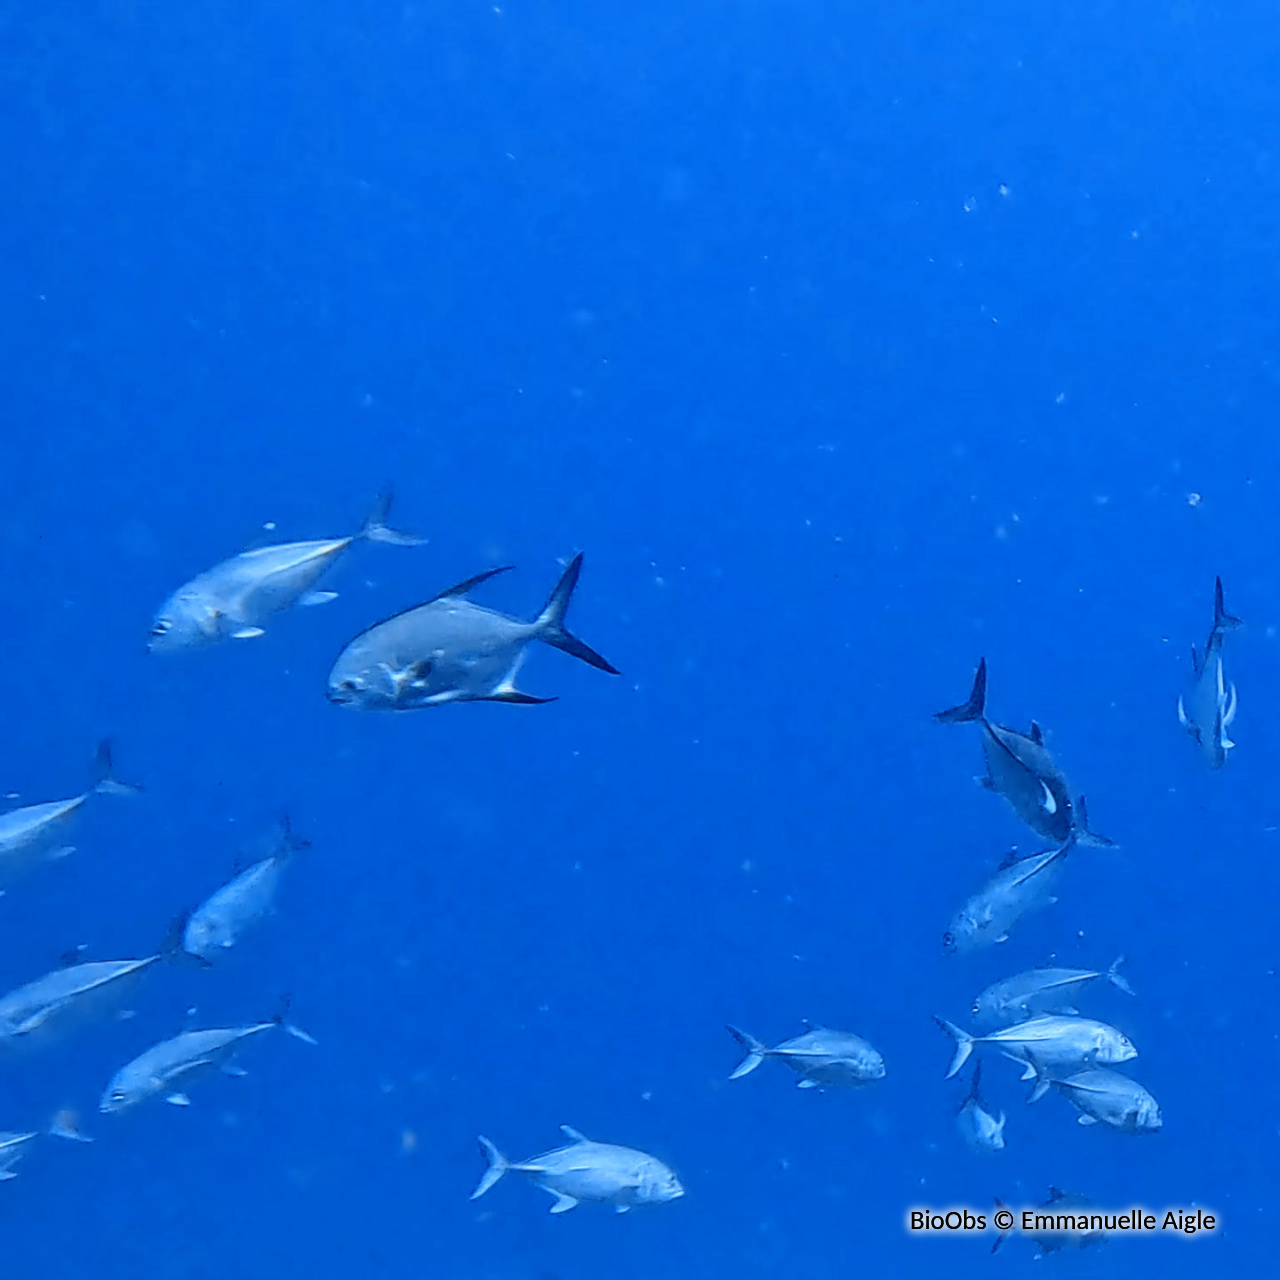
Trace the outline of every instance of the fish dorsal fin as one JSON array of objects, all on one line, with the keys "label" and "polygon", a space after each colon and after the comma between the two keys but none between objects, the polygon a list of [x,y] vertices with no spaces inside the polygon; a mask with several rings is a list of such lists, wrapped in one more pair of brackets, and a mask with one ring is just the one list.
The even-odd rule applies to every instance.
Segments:
[{"label": "fish dorsal fin", "polygon": [[515,566],[507,565],[477,574],[441,592],[427,603],[433,603],[437,601],[465,596],[471,591],[489,579],[499,574],[512,570]]},{"label": "fish dorsal fin", "polygon": [[1032,720],[1030,724],[1029,736],[1034,743],[1042,746],[1044,742],[1043,730],[1036,720]]},{"label": "fish dorsal fin", "polygon": [[585,1136],[582,1132],[568,1125],[561,1124],[560,1128],[563,1135],[575,1143],[589,1143],[591,1140]]},{"label": "fish dorsal fin", "polygon": [[1060,1188],[1055,1186],[1050,1186],[1049,1191],[1049,1202],[1054,1203],[1066,1197],[1067,1193]]},{"label": "fish dorsal fin", "polygon": [[1201,665],[1196,646],[1193,642],[1190,647],[1193,668],[1193,672],[1198,676],[1201,671]]},{"label": "fish dorsal fin", "polygon": [[58,968],[71,968],[84,962],[84,957],[88,950],[88,943],[82,943],[61,953],[58,959]]},{"label": "fish dorsal fin", "polygon": [[997,869],[1001,871],[1008,869],[1021,860],[1017,846],[1013,846],[1002,860]]}]

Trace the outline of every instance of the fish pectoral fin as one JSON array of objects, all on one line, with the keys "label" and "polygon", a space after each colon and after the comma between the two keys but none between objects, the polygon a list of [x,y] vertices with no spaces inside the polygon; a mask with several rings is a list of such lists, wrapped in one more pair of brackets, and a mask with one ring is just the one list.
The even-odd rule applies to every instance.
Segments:
[{"label": "fish pectoral fin", "polygon": [[1238,701],[1237,689],[1233,681],[1230,685],[1229,701],[1222,722],[1224,728],[1230,726],[1236,716]]},{"label": "fish pectoral fin", "polygon": [[614,1210],[615,1214],[624,1214],[630,1211],[631,1205],[624,1203],[615,1203]]},{"label": "fish pectoral fin", "polygon": [[67,845],[58,847],[52,850],[48,856],[50,860],[59,860],[73,855],[76,851],[76,846],[72,845]]},{"label": "fish pectoral fin", "polygon": [[338,598],[338,591],[318,590],[306,594],[299,599],[298,603],[300,607],[312,607],[329,603]]},{"label": "fish pectoral fin", "polygon": [[1184,729],[1190,732],[1195,732],[1186,712],[1183,698],[1180,694],[1177,704],[1177,711],[1179,722]]},{"label": "fish pectoral fin", "polygon": [[175,1092],[168,1095],[165,1099],[168,1104],[180,1107],[187,1107],[191,1105],[190,1099],[185,1093],[179,1092]]},{"label": "fish pectoral fin", "polygon": [[5,1169],[0,1172],[0,1181],[6,1181],[15,1179],[19,1175],[10,1169]]},{"label": "fish pectoral fin", "polygon": [[1090,1126],[1097,1123],[1096,1117],[1089,1115],[1082,1115],[1078,1117],[1078,1124],[1085,1126]]},{"label": "fish pectoral fin", "polygon": [[248,626],[239,629],[231,633],[231,639],[243,640],[262,637],[265,633],[261,627]]},{"label": "fish pectoral fin", "polygon": [[808,1078],[803,1078],[798,1082],[797,1087],[800,1089],[814,1089],[819,1087],[817,1082]]},{"label": "fish pectoral fin", "polygon": [[517,705],[540,705],[556,701],[557,697],[545,698],[538,698],[515,689],[498,689],[485,697],[478,700],[512,704]]},{"label": "fish pectoral fin", "polygon": [[555,1201],[550,1209],[550,1213],[555,1214],[563,1213],[573,1209],[578,1205],[579,1201],[573,1197],[558,1191],[552,1191]]}]

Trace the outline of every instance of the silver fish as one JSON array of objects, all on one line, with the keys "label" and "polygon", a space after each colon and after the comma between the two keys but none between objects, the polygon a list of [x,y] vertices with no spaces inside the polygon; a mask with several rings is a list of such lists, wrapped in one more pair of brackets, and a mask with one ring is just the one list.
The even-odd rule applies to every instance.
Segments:
[{"label": "silver fish", "polygon": [[282,873],[294,852],[307,846],[307,842],[294,835],[286,817],[273,835],[273,853],[253,863],[216,891],[186,918],[181,931],[181,950],[209,965],[235,945],[244,932],[266,915],[272,908]]},{"label": "silver fish", "polygon": [[177,589],[162,605],[152,625],[149,647],[153,653],[166,653],[205,647],[229,639],[249,639],[261,636],[271,616],[297,605],[319,605],[337,598],[335,592],[314,590],[318,581],[354,542],[367,541],[402,546],[420,545],[423,539],[388,528],[385,522],[391,504],[390,494],[383,493],[360,531],[342,538],[275,544],[245,551],[214,566]]},{"label": "silver fish", "polygon": [[[1023,1232],[1038,1245],[1037,1257],[1067,1249],[1081,1249],[1104,1242],[1105,1234],[1101,1229],[1081,1229],[1075,1224],[1096,1210],[1095,1202],[1083,1196],[1066,1192],[1051,1186],[1047,1202],[1036,1207],[1041,1214],[1060,1216],[1071,1225],[1042,1227]],[[1004,1230],[993,1243],[991,1253],[996,1252],[1013,1232]],[[1008,1208],[997,1200],[998,1209]]]},{"label": "silver fish", "polygon": [[64,1032],[116,1010],[140,977],[163,957],[160,953],[140,959],[95,961],[68,964],[0,996],[0,1051],[46,1043]]},{"label": "silver fish", "polygon": [[317,1042],[303,1030],[285,1021],[282,1013],[269,1021],[237,1027],[187,1031],[153,1046],[121,1068],[111,1079],[100,1101],[99,1110],[104,1114],[119,1114],[153,1098],[161,1097],[174,1106],[190,1106],[190,1100],[185,1091],[195,1080],[216,1069],[234,1077],[247,1074],[229,1061],[246,1042],[267,1031],[280,1028],[296,1038],[313,1045]]},{"label": "silver fish", "polygon": [[332,702],[367,710],[409,710],[455,702],[482,701],[535,704],[554,700],[531,696],[517,689],[514,682],[532,641],[540,640],[608,673],[619,674],[612,665],[565,629],[565,616],[580,572],[583,555],[574,555],[538,619],[527,623],[466,600],[469,591],[509,567],[484,572],[444,591],[434,599],[373,626],[354,639],[341,653],[328,676],[328,697]]},{"label": "silver fish", "polygon": [[1005,1149],[1004,1128],[1007,1121],[1003,1109],[995,1116],[983,1106],[980,1095],[981,1060],[975,1066],[969,1093],[957,1116],[957,1128],[963,1140],[975,1152],[982,1155],[990,1155]]},{"label": "silver fish", "polygon": [[485,1194],[508,1171],[524,1172],[532,1182],[555,1197],[550,1212],[556,1215],[572,1209],[582,1202],[611,1203],[620,1214],[637,1205],[664,1203],[680,1198],[685,1191],[677,1175],[658,1158],[627,1147],[595,1142],[569,1126],[561,1125],[561,1132],[570,1140],[568,1145],[519,1163],[508,1161],[490,1140],[483,1136],[478,1139],[490,1165],[470,1198],[474,1200]]},{"label": "silver fish", "polygon": [[969,899],[957,913],[943,937],[944,950],[949,954],[966,954],[1006,941],[1013,926],[1028,913],[1056,902],[1053,892],[1061,873],[1064,858],[1074,845],[1072,840],[1059,847],[1022,858],[1010,856],[987,884]]},{"label": "silver fish", "polygon": [[26,1153],[27,1144],[40,1135],[35,1132],[22,1133],[2,1132],[0,1136],[0,1181],[11,1180],[17,1177],[14,1167]]},{"label": "silver fish", "polygon": [[1192,645],[1193,679],[1189,688],[1178,700],[1179,721],[1195,740],[1208,767],[1216,770],[1224,765],[1228,751],[1235,745],[1226,734],[1235,717],[1238,704],[1236,686],[1225,679],[1221,651],[1224,634],[1241,626],[1242,620],[1226,613],[1223,600],[1223,590],[1220,577],[1215,580],[1215,604],[1214,623],[1201,656]]},{"label": "silver fish", "polygon": [[783,1062],[800,1076],[798,1087],[804,1089],[832,1086],[862,1086],[884,1079],[885,1065],[882,1055],[868,1041],[853,1033],[806,1025],[807,1031],[772,1048],[734,1026],[726,1028],[748,1055],[731,1074],[729,1079],[737,1079],[753,1071],[767,1058],[775,1058]]},{"label": "silver fish", "polygon": [[103,740],[98,746],[93,768],[93,783],[87,791],[69,799],[24,806],[0,815],[0,884],[11,885],[25,872],[42,862],[57,860],[74,852],[74,847],[66,843],[69,827],[85,803],[96,795],[133,795],[141,788],[118,781],[113,775],[110,740]]},{"label": "silver fish", "polygon": [[1092,1065],[1118,1065],[1137,1057],[1137,1050],[1125,1035],[1110,1025],[1086,1018],[1045,1015],[981,1036],[974,1036],[944,1019],[935,1016],[935,1020],[956,1041],[956,1052],[946,1078],[951,1078],[960,1070],[976,1046],[991,1046],[999,1049],[1009,1058],[1027,1064],[1023,1079],[1032,1079],[1036,1074],[1031,1062],[1031,1055],[1047,1069],[1070,1069]]},{"label": "silver fish", "polygon": [[1096,1067],[1089,1067],[1065,1076],[1054,1076],[1034,1053],[1029,1056],[1038,1081],[1028,1101],[1035,1102],[1054,1086],[1080,1111],[1079,1124],[1092,1125],[1100,1122],[1120,1131],[1130,1133],[1155,1133],[1162,1127],[1162,1116],[1156,1099],[1139,1083],[1117,1072]]},{"label": "silver fish", "polygon": [[981,729],[987,774],[979,780],[985,788],[1004,797],[1019,818],[1044,838],[1061,844],[1074,837],[1079,844],[1110,845],[1114,842],[1089,831],[1084,815],[1074,811],[1066,779],[1045,746],[1041,727],[1033,720],[1028,735],[991,722],[984,716],[987,679],[986,660],[981,658],[969,698],[964,704],[936,713],[934,718],[943,723],[977,722]]},{"label": "silver fish", "polygon": [[1075,1015],[1078,1011],[1072,1003],[1084,988],[1102,978],[1125,993],[1133,995],[1133,988],[1118,971],[1125,958],[1121,956],[1105,971],[1047,967],[1031,970],[997,982],[985,989],[974,1002],[972,1012],[975,1023],[986,1031],[1020,1022],[1042,1014]]}]

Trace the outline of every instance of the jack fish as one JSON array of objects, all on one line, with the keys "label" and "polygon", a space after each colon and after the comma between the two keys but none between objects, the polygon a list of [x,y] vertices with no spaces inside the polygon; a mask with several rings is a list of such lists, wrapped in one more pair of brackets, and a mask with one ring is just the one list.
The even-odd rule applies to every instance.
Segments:
[{"label": "jack fish", "polygon": [[455,702],[488,701],[533,705],[554,700],[534,697],[516,689],[515,681],[531,641],[540,640],[608,673],[618,674],[616,668],[565,629],[565,616],[580,573],[582,553],[575,554],[539,617],[528,623],[475,604],[465,598],[475,587],[511,567],[489,570],[444,591],[434,599],[373,626],[354,639],[340,654],[328,678],[328,698],[335,703],[367,710],[409,710]]},{"label": "jack fish", "polygon": [[68,828],[79,811],[90,798],[99,795],[133,795],[141,788],[118,781],[112,774],[111,741],[103,740],[98,746],[93,769],[93,783],[85,793],[69,799],[31,805],[12,810],[0,816],[0,884],[11,884],[26,871],[42,862],[60,859],[74,852],[74,846],[65,843]]},{"label": "jack fish", "polygon": [[969,1093],[957,1117],[957,1128],[964,1141],[973,1151],[983,1155],[994,1154],[1005,1149],[1004,1129],[1007,1118],[1002,1110],[997,1117],[988,1111],[981,1102],[980,1093],[981,1060],[975,1066]]},{"label": "jack fish", "polygon": [[1007,1026],[1043,1014],[1075,1015],[1079,1012],[1072,1003],[1085,988],[1100,979],[1104,979],[1127,994],[1134,995],[1132,987],[1118,971],[1125,957],[1121,956],[1105,971],[1045,967],[1028,971],[1000,981],[985,989],[974,1002],[972,1013],[977,1026],[987,1030]]},{"label": "jack fish", "polygon": [[981,729],[987,774],[978,781],[987,789],[1004,797],[1021,820],[1045,839],[1061,844],[1074,836],[1078,843],[1108,845],[1112,842],[1089,831],[1083,817],[1074,814],[1067,781],[1044,744],[1043,731],[1033,720],[1028,735],[990,722],[985,716],[987,671],[985,657],[979,663],[969,699],[964,704],[936,713],[935,719],[943,723],[977,722]]},{"label": "jack fish", "polygon": [[967,954],[1007,940],[1011,929],[1022,917],[1057,900],[1052,892],[1060,876],[1064,858],[1075,842],[1069,841],[1060,847],[1022,858],[1010,855],[990,881],[967,901],[953,919],[943,938],[944,950],[949,954]]},{"label": "jack fish", "polygon": [[1080,1111],[1079,1124],[1087,1126],[1102,1123],[1123,1133],[1155,1133],[1162,1127],[1162,1116],[1156,1099],[1140,1084],[1117,1072],[1096,1067],[1089,1067],[1065,1076],[1053,1076],[1033,1053],[1030,1060],[1038,1081],[1028,1101],[1036,1102],[1054,1086]]},{"label": "jack fish", "polygon": [[737,1079],[753,1071],[767,1058],[775,1058],[783,1062],[800,1076],[798,1087],[803,1089],[820,1088],[826,1086],[862,1086],[884,1079],[885,1065],[882,1055],[869,1042],[853,1033],[805,1024],[809,1028],[802,1034],[771,1048],[735,1027],[726,1028],[748,1055],[731,1074],[729,1079]]},{"label": "jack fish", "polygon": [[403,546],[419,545],[424,539],[388,528],[385,521],[390,509],[391,494],[383,493],[360,531],[343,538],[276,544],[248,550],[225,560],[180,587],[161,606],[152,626],[149,649],[156,654],[206,647],[228,639],[249,639],[263,636],[265,623],[274,615],[292,607],[325,604],[336,598],[337,592],[314,590],[316,583],[354,542],[366,541]]},{"label": "jack fish", "polygon": [[981,1036],[973,1036],[945,1019],[934,1018],[956,1041],[956,1052],[946,1078],[955,1076],[978,1045],[999,1048],[1008,1057],[1027,1066],[1023,1079],[1032,1079],[1037,1075],[1033,1060],[1048,1070],[1077,1068],[1095,1065],[1118,1065],[1137,1057],[1137,1050],[1124,1034],[1108,1024],[1085,1018],[1045,1015]]},{"label": "jack fish", "polygon": [[1225,612],[1222,583],[1220,577],[1215,580],[1215,603],[1214,622],[1202,655],[1192,645],[1193,681],[1178,701],[1179,721],[1195,740],[1208,767],[1215,770],[1223,767],[1228,751],[1235,745],[1226,734],[1236,715],[1238,700],[1235,684],[1225,680],[1221,653],[1224,634],[1241,626],[1241,620]]},{"label": "jack fish", "polygon": [[519,1163],[508,1161],[490,1140],[482,1136],[478,1139],[490,1165],[470,1198],[474,1200],[485,1194],[507,1171],[526,1173],[530,1180],[554,1197],[551,1214],[567,1212],[582,1202],[609,1203],[621,1214],[638,1205],[664,1203],[682,1197],[684,1189],[675,1173],[658,1158],[627,1147],[595,1142],[568,1125],[560,1126],[570,1144]]}]

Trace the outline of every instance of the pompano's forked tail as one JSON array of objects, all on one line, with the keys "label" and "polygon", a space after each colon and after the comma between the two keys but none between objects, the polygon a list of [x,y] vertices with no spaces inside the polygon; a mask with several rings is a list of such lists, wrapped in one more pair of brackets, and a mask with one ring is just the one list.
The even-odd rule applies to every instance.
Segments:
[{"label": "pompano's forked tail", "polygon": [[961,723],[980,720],[984,717],[987,674],[985,656],[978,665],[970,695],[966,703],[935,713],[934,719],[943,723]]},{"label": "pompano's forked tail", "polygon": [[1243,625],[1242,619],[1229,614],[1225,611],[1222,582],[1220,576],[1215,579],[1215,606],[1214,631],[1220,634],[1237,629]]},{"label": "pompano's forked tail", "polygon": [[1132,996],[1136,994],[1133,988],[1126,978],[1119,971],[1120,967],[1124,962],[1126,957],[1122,954],[1116,958],[1110,966],[1105,975],[1108,981],[1122,991]]},{"label": "pompano's forked tail", "polygon": [[580,551],[572,558],[537,621],[539,639],[607,673],[620,674],[614,666],[567,630],[564,623],[571,597],[579,577],[583,556]]},{"label": "pompano's forked tail", "polygon": [[94,794],[125,796],[138,794],[142,790],[141,786],[122,782],[114,776],[112,761],[113,744],[111,738],[104,738],[98,744],[93,765],[93,785],[90,791]]},{"label": "pompano's forked tail", "polygon": [[390,528],[386,523],[390,510],[393,496],[391,488],[381,491],[361,530],[354,536],[358,539],[390,545],[411,547],[424,544],[428,539]]},{"label": "pompano's forked tail", "polygon": [[935,1015],[935,1020],[942,1029],[952,1036],[956,1043],[956,1052],[945,1078],[949,1079],[954,1077],[960,1070],[972,1054],[975,1042],[975,1038],[956,1025]]},{"label": "pompano's forked tail", "polygon": [[1089,830],[1088,818],[1085,798],[1083,794],[1078,798],[1074,807],[1072,838],[1074,843],[1085,847],[1120,848],[1116,841]]},{"label": "pompano's forked tail", "polygon": [[731,1025],[725,1027],[747,1054],[746,1056],[730,1075],[729,1079],[741,1078],[755,1070],[770,1052],[767,1046],[752,1036]]},{"label": "pompano's forked tail", "polygon": [[510,1162],[486,1136],[479,1135],[478,1140],[489,1162],[488,1167],[470,1198],[473,1202],[490,1190],[511,1167]]}]

